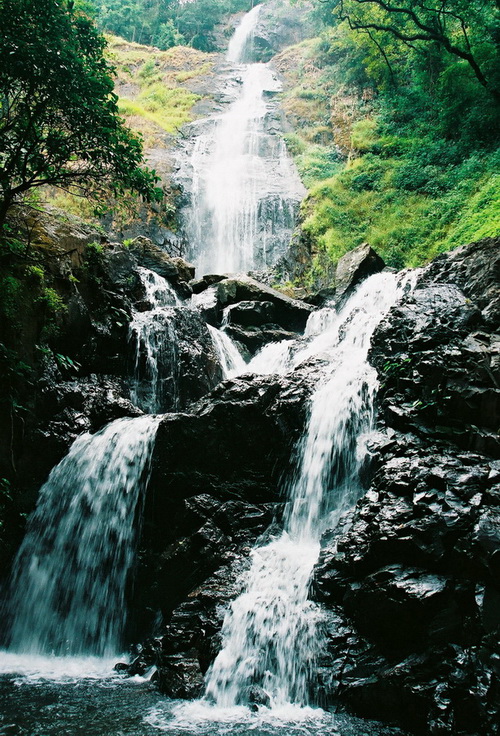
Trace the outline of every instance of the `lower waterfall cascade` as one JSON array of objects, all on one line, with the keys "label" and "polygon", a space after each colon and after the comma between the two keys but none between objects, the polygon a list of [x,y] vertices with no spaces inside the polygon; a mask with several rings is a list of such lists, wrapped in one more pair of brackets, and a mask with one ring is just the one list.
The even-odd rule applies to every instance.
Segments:
[{"label": "lower waterfall cascade", "polygon": [[[310,577],[319,553],[321,535],[325,529],[334,527],[342,513],[353,505],[361,493],[359,472],[366,456],[366,441],[373,422],[373,399],[377,384],[376,373],[366,360],[373,330],[402,292],[398,277],[384,273],[367,279],[332,322],[301,352],[306,357],[319,346],[329,342],[330,362],[323,382],[313,395],[310,404],[308,426],[299,446],[296,476],[289,485],[283,533],[268,544],[254,549],[243,594],[235,600],[225,619],[222,634],[222,649],[207,676],[206,697],[220,706],[233,706],[245,702],[245,693],[256,683],[269,696],[271,705],[307,704],[311,670],[321,646],[318,626],[321,616],[320,609],[308,600]],[[300,349],[294,360],[300,363]]]},{"label": "lower waterfall cascade", "polygon": [[40,492],[37,508],[30,520],[25,538],[14,564],[11,608],[13,615],[10,647],[14,652],[38,655],[78,655],[113,656],[121,652],[123,628],[125,623],[125,594],[127,579],[134,561],[137,530],[136,519],[141,499],[141,491],[147,482],[149,460],[159,418],[155,416],[117,419],[95,435],[83,434],[75,441],[69,453],[53,470]]}]

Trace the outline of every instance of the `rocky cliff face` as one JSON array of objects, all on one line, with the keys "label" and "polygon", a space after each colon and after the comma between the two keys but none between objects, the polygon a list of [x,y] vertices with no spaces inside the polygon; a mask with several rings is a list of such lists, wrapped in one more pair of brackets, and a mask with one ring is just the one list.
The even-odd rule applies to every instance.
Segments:
[{"label": "rocky cliff face", "polygon": [[[310,594],[325,610],[325,647],[314,684],[317,701],[344,706],[365,716],[398,721],[419,734],[498,734],[500,598],[500,465],[499,418],[500,346],[499,241],[489,239],[442,256],[417,276],[415,289],[382,321],[372,341],[371,359],[380,376],[378,427],[372,442],[373,457],[369,490],[337,529],[325,534]],[[158,665],[157,683],[167,695],[190,698],[202,692],[203,676],[220,647],[220,630],[227,605],[238,593],[251,546],[281,521],[283,480],[292,470],[294,448],[306,425],[307,400],[319,378],[320,362],[310,361],[285,376],[246,376],[217,384],[221,374],[209,343],[205,319],[219,323],[224,318],[234,330],[263,332],[271,318],[281,330],[301,330],[311,309],[251,281],[212,277],[196,282],[188,264],[168,259],[149,242],[141,239],[128,248],[107,243],[90,247],[88,232],[77,247],[73,241],[45,267],[66,306],[44,354],[32,367],[37,373],[30,418],[12,434],[17,482],[24,492],[24,509],[32,505],[35,490],[78,433],[96,430],[112,419],[140,412],[129,400],[128,326],[133,312],[149,308],[136,266],[148,267],[167,277],[181,300],[193,290],[214,295],[214,305],[185,313],[177,327],[183,367],[180,412],[166,415],[159,427],[145,509],[134,589],[130,589],[130,640],[140,640],[147,632],[159,635],[142,648],[130,671],[139,671],[152,661]],[[339,300],[364,272],[346,262],[336,281]],[[42,315],[35,329],[22,337],[24,355],[28,360],[43,329]],[[365,246],[363,261],[371,257],[373,271],[383,266]],[[2,455],[9,463],[10,445]]]},{"label": "rocky cliff face", "polygon": [[[141,414],[141,410],[130,401],[134,357],[129,338],[129,325],[134,312],[151,310],[138,270],[139,265],[153,269],[168,280],[181,302],[192,294],[187,282],[194,274],[194,269],[180,259],[171,258],[145,238],[139,238],[128,248],[118,243],[110,243],[95,230],[63,220],[55,214],[46,213],[33,217],[21,212],[12,227],[19,227],[20,236],[29,228],[32,240],[22,250],[6,249],[0,261],[0,279],[2,283],[0,347],[3,401],[0,406],[0,534],[0,580],[8,574],[10,559],[22,535],[23,515],[33,508],[38,490],[53,466],[59,462],[77,436],[86,431],[95,432],[113,419]],[[181,408],[197,400],[220,381],[222,374],[205,321],[195,310],[188,313],[179,307],[172,316],[177,364],[175,394],[176,405]],[[172,337],[165,324],[164,335],[167,343]]]}]

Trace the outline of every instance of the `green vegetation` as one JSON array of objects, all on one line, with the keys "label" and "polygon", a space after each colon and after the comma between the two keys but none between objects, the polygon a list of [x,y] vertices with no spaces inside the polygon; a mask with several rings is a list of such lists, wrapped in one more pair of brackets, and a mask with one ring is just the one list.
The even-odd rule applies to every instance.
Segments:
[{"label": "green vegetation", "polygon": [[90,0],[87,4],[93,5],[97,22],[106,31],[121,36],[129,41],[155,46],[164,50],[179,45],[191,46],[196,49],[209,52],[219,50],[215,30],[232,13],[250,9],[254,3],[250,0],[192,0],[186,4],[179,0],[126,0]]},{"label": "green vegetation", "polygon": [[65,189],[86,197],[100,198],[104,190],[135,191],[148,200],[162,198],[162,191],[155,186],[155,173],[143,167],[141,140],[123,125],[119,115],[116,97],[113,93],[112,67],[104,58],[105,41],[87,16],[76,10],[72,2],[64,0],[58,3],[53,0],[3,0],[0,9],[0,55],[10,63],[0,66],[0,226],[4,223],[8,209],[29,191],[48,184]]},{"label": "green vegetation", "polygon": [[191,120],[190,111],[194,104],[201,97],[181,88],[166,88],[159,81],[146,86],[135,101],[124,98],[119,99],[119,108],[121,113],[127,116],[139,116],[154,123],[168,133],[172,133],[185,123]]},{"label": "green vegetation", "polygon": [[[315,254],[308,277],[310,285],[323,279],[332,262],[363,241],[369,241],[392,267],[420,265],[447,248],[500,233],[500,162],[499,137],[500,109],[495,90],[500,87],[497,38],[500,25],[500,10],[494,1],[465,3],[458,0],[431,2],[399,1],[391,13],[392,2],[373,0],[354,0],[343,2],[316,2],[316,14],[325,24],[320,36],[281,53],[276,62],[289,83],[283,99],[286,113],[295,131],[286,138],[309,192],[302,209],[302,229]],[[446,39],[424,38],[429,29],[416,34],[414,17],[402,11],[409,8],[418,20],[433,25]],[[412,33],[423,37],[409,41],[400,37]]]},{"label": "green vegetation", "polygon": [[163,52],[113,36],[108,38],[110,56],[117,70],[117,88],[119,109],[130,127],[138,132],[143,136],[145,148],[165,148],[165,133],[176,133],[181,126],[192,119],[192,108],[201,97],[189,89],[190,80],[209,74],[212,68],[212,60],[207,54],[193,49],[178,47]]}]

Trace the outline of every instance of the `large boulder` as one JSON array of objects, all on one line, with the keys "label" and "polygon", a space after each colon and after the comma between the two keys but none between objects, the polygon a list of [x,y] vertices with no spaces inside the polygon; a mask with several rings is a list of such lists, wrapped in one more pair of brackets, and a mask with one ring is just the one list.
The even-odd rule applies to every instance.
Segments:
[{"label": "large boulder", "polygon": [[154,243],[149,238],[142,236],[137,236],[128,246],[131,253],[136,257],[139,264],[140,265],[153,271],[164,278],[170,281],[182,296],[189,297],[191,292],[191,288],[188,283],[195,278],[195,267],[179,257],[172,257],[163,249]]},{"label": "large boulder", "polygon": [[[160,616],[168,622],[172,612],[187,601],[193,608],[207,580],[234,558],[235,552],[246,550],[280,512],[282,475],[289,470],[293,446],[301,436],[306,418],[307,401],[317,374],[299,369],[289,377],[263,376],[247,376],[222,383],[186,413],[166,415],[159,426],[152,461],[152,472],[145,504],[140,563],[134,593],[135,627],[144,632]],[[199,644],[204,652],[209,644],[205,641]],[[201,594],[206,608],[206,593]],[[205,657],[203,667],[209,666]]]},{"label": "large boulder", "polygon": [[[130,373],[136,375],[129,383],[134,386],[134,394],[138,399],[138,403],[142,408],[160,412],[181,410],[208,393],[222,378],[222,369],[210,334],[206,324],[197,311],[184,307],[174,307],[154,310],[147,322],[148,327],[145,336],[139,331],[129,342],[129,355]],[[154,353],[155,368],[153,381],[149,364],[151,349]]]},{"label": "large boulder", "polygon": [[300,301],[289,297],[264,284],[258,282],[247,276],[225,279],[217,284],[217,299],[222,308],[241,302],[250,301],[269,302],[274,305],[274,320],[284,328],[289,330],[300,331],[304,330],[308,318],[312,310],[311,306]]},{"label": "large boulder", "polygon": [[335,273],[335,297],[336,301],[341,301],[364,279],[373,274],[381,271],[385,268],[385,264],[383,260],[373,249],[368,243],[364,243],[346,254],[338,261]]},{"label": "large boulder", "polygon": [[320,291],[309,296],[307,301],[320,307],[329,301],[341,306],[360,282],[369,276],[382,271],[385,267],[384,261],[368,243],[363,243],[340,258],[329,277],[327,284]]}]

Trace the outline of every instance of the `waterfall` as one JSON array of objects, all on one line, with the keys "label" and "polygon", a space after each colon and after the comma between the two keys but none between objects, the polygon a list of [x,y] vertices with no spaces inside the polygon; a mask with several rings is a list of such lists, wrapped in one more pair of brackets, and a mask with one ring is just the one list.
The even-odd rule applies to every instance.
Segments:
[{"label": "waterfall", "polygon": [[260,4],[255,6],[252,10],[245,14],[236,28],[234,33],[229,42],[226,57],[228,61],[235,63],[240,63],[247,60],[247,56],[251,54],[254,31],[257,24],[262,6]]},{"label": "waterfall", "polygon": [[76,439],[67,455],[52,471],[47,481],[40,491],[38,504],[28,523],[28,529],[13,568],[11,610],[14,615],[10,649],[18,653],[72,655],[111,655],[119,652],[126,618],[126,585],[134,560],[142,491],[148,480],[150,459],[159,416],[117,419],[94,435],[84,434]]},{"label": "waterfall", "polygon": [[[304,348],[288,352],[290,366],[297,365],[317,350],[326,351],[329,361],[324,378],[310,400],[308,425],[299,447],[296,477],[289,485],[283,532],[269,543],[253,549],[250,568],[246,575],[244,591],[232,604],[223,624],[221,651],[207,674],[206,698],[219,706],[228,707],[248,702],[250,688],[257,685],[267,693],[274,708],[289,703],[304,704],[308,703],[311,672],[322,645],[318,624],[321,619],[321,609],[307,598],[313,568],[319,553],[321,535],[327,528],[334,528],[343,512],[354,504],[362,491],[360,472],[367,454],[366,440],[373,423],[373,401],[377,386],[376,372],[366,361],[373,330],[402,292],[397,276],[385,273],[374,276],[363,283],[341,312],[334,317],[331,310],[310,326],[312,341]],[[317,328],[325,330],[314,337]]]},{"label": "waterfall", "polygon": [[246,369],[246,364],[238,350],[233,340],[224,332],[210,325],[207,325],[222,368],[224,379],[233,377],[242,374]]},{"label": "waterfall", "polygon": [[129,327],[129,341],[132,346],[134,368],[131,391],[131,401],[144,411],[150,413],[159,412],[168,408],[176,408],[178,396],[176,376],[178,372],[177,353],[177,338],[175,328],[175,306],[179,305],[180,301],[175,291],[168,281],[154,272],[139,266],[138,272],[146,293],[146,301],[151,308],[145,311],[137,311],[134,315]]},{"label": "waterfall", "polygon": [[287,152],[280,129],[278,105],[275,95],[282,88],[268,64],[258,63],[236,64],[247,59],[260,9],[258,5],[242,19],[230,43],[227,59],[233,65],[229,88],[233,99],[226,111],[194,124],[201,131],[195,137],[192,151],[183,176],[192,199],[183,214],[185,230],[190,249],[189,257],[196,265],[199,273],[233,273],[265,268],[274,264],[286,251],[294,226],[296,209],[305,192],[292,161]]}]

